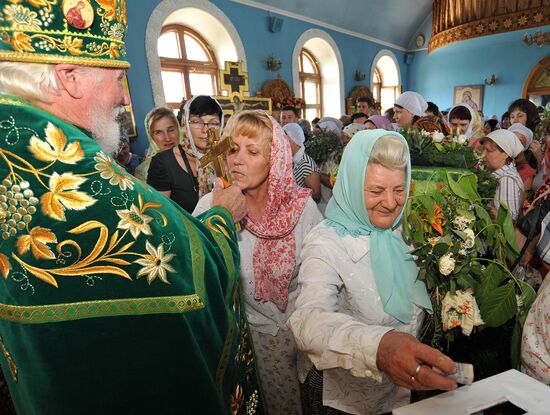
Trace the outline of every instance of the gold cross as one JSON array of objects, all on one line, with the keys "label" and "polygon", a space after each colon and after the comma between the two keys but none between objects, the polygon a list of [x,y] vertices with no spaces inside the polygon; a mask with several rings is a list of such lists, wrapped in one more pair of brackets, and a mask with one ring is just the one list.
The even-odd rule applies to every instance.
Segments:
[{"label": "gold cross", "polygon": [[216,128],[209,128],[207,134],[207,141],[210,149],[200,160],[200,165],[202,169],[208,164],[212,163],[217,177],[221,177],[224,181],[224,187],[228,187],[232,182],[231,177],[226,170],[224,157],[225,153],[231,149],[234,145],[231,135],[227,137],[224,140],[220,141],[219,132]]}]

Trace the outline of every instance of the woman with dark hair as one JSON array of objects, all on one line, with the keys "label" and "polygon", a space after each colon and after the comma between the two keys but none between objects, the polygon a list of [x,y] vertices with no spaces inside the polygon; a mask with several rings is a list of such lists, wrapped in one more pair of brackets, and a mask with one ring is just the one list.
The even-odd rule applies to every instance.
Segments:
[{"label": "woman with dark hair", "polygon": [[483,125],[479,113],[465,103],[461,103],[453,107],[449,113],[449,117],[448,117],[451,129],[456,134],[461,135],[465,135],[469,141],[469,145],[475,148],[478,148],[479,139],[483,137]]},{"label": "woman with dark hair", "polygon": [[191,214],[201,196],[211,191],[215,177],[214,171],[210,166],[200,167],[200,158],[207,152],[208,144],[207,139],[208,129],[213,128],[219,131],[223,128],[223,110],[217,101],[209,96],[198,96],[188,101],[184,109],[183,123],[184,133],[182,143],[174,147],[159,153],[152,158],[147,178],[147,183],[174,201]]},{"label": "woman with dark hair", "polygon": [[502,129],[506,129],[510,127],[511,125],[510,118],[510,114],[508,111],[504,113],[501,118],[501,122],[500,124]]},{"label": "woman with dark hair", "polygon": [[483,128],[484,134],[486,135],[495,130],[498,128],[498,121],[495,119],[490,119],[486,121],[485,122]]},{"label": "woman with dark hair", "polygon": [[510,120],[511,124],[518,123],[522,124],[533,131],[535,131],[536,126],[540,120],[540,117],[536,105],[527,99],[521,98],[512,102],[508,108],[508,112],[510,113]]}]

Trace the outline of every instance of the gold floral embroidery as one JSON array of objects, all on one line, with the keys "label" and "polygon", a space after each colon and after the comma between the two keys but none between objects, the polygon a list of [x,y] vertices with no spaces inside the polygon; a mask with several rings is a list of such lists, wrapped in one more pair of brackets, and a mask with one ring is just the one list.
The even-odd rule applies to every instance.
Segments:
[{"label": "gold floral embroidery", "polygon": [[12,377],[16,383],[18,380],[18,371],[17,367],[5,345],[2,337],[0,335],[0,347],[5,358],[8,364]]},{"label": "gold floral embroidery", "polygon": [[[68,277],[95,274],[113,274],[131,280],[130,275],[120,267],[131,264],[127,261],[119,257],[125,255],[143,256],[141,254],[127,251],[135,243],[132,241],[116,249],[121,243],[127,232],[124,232],[119,238],[119,230],[115,231],[111,237],[107,247],[108,235],[108,229],[103,223],[96,221],[88,221],[68,231],[71,234],[82,234],[97,229],[99,230],[99,235],[94,247],[86,257],[82,258],[82,249],[78,243],[73,240],[66,240],[57,244],[56,249],[60,256],[65,256],[64,249],[69,246],[76,250],[78,255],[74,263],[63,267],[52,269],[38,268],[27,263],[14,253],[12,253],[12,257],[18,262],[30,273],[42,280],[56,287],[59,287],[54,275]],[[117,266],[106,265],[105,263],[115,264]]]},{"label": "gold floral embroidery", "polygon": [[0,253],[0,271],[5,280],[6,279],[7,279],[9,272],[11,269],[11,265],[8,258],[3,254]]},{"label": "gold floral embroidery", "polygon": [[14,49],[18,51],[25,52],[33,52],[36,50],[31,46],[30,41],[30,37],[24,33],[20,32],[14,32],[13,35],[12,40],[11,42]]},{"label": "gold floral embroidery", "polygon": [[231,411],[232,415],[236,415],[239,411],[243,404],[244,400],[244,394],[242,389],[240,385],[237,384],[234,391],[231,395]]},{"label": "gold floral embroidery", "polygon": [[67,145],[67,139],[63,131],[56,127],[49,121],[45,131],[46,140],[44,141],[35,136],[31,137],[29,149],[34,156],[39,160],[49,162],[59,161],[66,164],[74,164],[83,158],[83,151],[79,142],[75,141]]},{"label": "gold floral embroidery", "polygon": [[101,178],[108,180],[111,185],[117,185],[123,192],[128,188],[133,190],[134,184],[133,179],[108,156],[102,152],[98,152],[93,159],[97,162],[94,167],[100,174]]},{"label": "gold floral embroidery", "polygon": [[132,235],[136,240],[140,233],[143,233],[147,235],[151,235],[152,233],[149,223],[154,219],[150,216],[145,214],[136,205],[132,204],[129,210],[128,209],[120,210],[116,211],[117,215],[121,218],[116,228],[123,229],[129,229]]},{"label": "gold floral embroidery", "polygon": [[137,279],[145,275],[147,276],[147,281],[150,285],[157,277],[163,282],[169,284],[166,271],[173,272],[177,272],[172,266],[168,264],[174,256],[174,254],[164,254],[164,247],[162,242],[156,249],[149,241],[146,241],[146,249],[149,253],[149,255],[143,255],[143,258],[137,260],[134,262],[144,266],[137,274]]},{"label": "gold floral embroidery", "polygon": [[32,11],[27,7],[20,5],[6,5],[3,10],[5,17],[6,21],[11,22],[11,26],[14,30],[33,31],[37,31],[41,29],[42,22],[37,18],[38,16],[36,12]]},{"label": "gold floral embroidery", "polygon": [[36,7],[40,7],[45,9],[45,11],[49,12],[53,9],[52,8],[51,6],[57,4],[57,0],[28,0],[28,2],[32,5]]},{"label": "gold floral embroidery", "polygon": [[26,253],[31,249],[33,256],[37,259],[55,259],[55,255],[47,245],[49,243],[57,243],[57,238],[48,228],[36,227],[30,230],[29,235],[24,235],[20,236],[16,244],[18,254],[22,255]]},{"label": "gold floral embroidery", "polygon": [[49,183],[50,192],[45,193],[41,198],[42,208],[42,212],[46,215],[57,220],[65,220],[65,209],[76,210],[83,210],[94,204],[97,200],[87,195],[86,193],[78,191],[80,185],[87,180],[84,178],[75,176],[71,173],[63,173],[60,175],[55,171],[50,178]]},{"label": "gold floral embroidery", "polygon": [[[227,223],[223,217],[219,215],[211,215],[205,222],[206,226],[210,229],[216,232],[221,233],[222,233],[226,238],[231,239],[231,237],[227,231],[226,227],[227,227]],[[217,223],[215,222],[219,221],[222,222],[225,226],[221,226]]]}]

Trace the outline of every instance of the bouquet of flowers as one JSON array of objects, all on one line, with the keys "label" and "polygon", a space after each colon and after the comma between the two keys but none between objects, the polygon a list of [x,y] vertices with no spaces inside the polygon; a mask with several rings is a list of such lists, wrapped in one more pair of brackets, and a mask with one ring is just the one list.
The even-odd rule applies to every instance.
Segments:
[{"label": "bouquet of flowers", "polygon": [[500,327],[515,317],[512,351],[514,365],[518,360],[522,325],[530,306],[536,295],[532,287],[512,274],[507,267],[508,263],[516,259],[518,254],[512,220],[505,205],[501,205],[494,223],[487,210],[483,207],[481,198],[477,191],[477,177],[472,173],[465,173],[455,179],[448,171],[443,169],[434,171],[435,188],[420,192],[413,192],[406,207],[403,226],[403,234],[406,241],[414,247],[413,254],[420,269],[418,278],[425,282],[432,301],[433,314],[426,317],[420,336],[422,341],[442,350],[446,349],[458,336],[468,336],[487,327]]},{"label": "bouquet of flowers", "polygon": [[415,128],[404,128],[399,131],[406,139],[408,143],[411,157],[411,164],[414,166],[428,166],[461,168],[470,170],[477,176],[478,188],[479,193],[483,199],[493,199],[498,182],[497,178],[487,171],[481,162],[481,154],[471,147],[466,137],[451,130],[448,135],[438,131],[433,131],[419,130]]},{"label": "bouquet of flowers", "polygon": [[272,98],[272,104],[275,109],[280,109],[286,106],[292,106],[296,108],[298,110],[304,109],[306,104],[305,105],[305,101],[301,98],[297,97],[285,97],[280,99],[276,98]]}]

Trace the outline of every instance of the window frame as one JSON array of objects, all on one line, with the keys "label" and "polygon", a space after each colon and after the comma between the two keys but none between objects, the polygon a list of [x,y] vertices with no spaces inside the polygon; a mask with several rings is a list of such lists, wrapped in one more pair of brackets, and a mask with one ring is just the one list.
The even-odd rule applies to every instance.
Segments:
[{"label": "window frame", "polygon": [[[313,54],[307,48],[302,48],[299,58],[299,78],[301,95],[305,100],[305,85],[306,81],[316,84],[317,100],[317,104],[310,104],[306,101],[305,108],[300,113],[305,116],[305,111],[308,109],[315,109],[316,111],[317,117],[321,118],[323,110],[322,99],[322,78],[319,63]],[[303,72],[303,64],[304,54],[309,59],[312,64],[314,69],[314,73],[309,73]]]},{"label": "window frame", "polygon": [[[181,58],[172,58],[159,56],[161,68],[161,72],[175,72],[183,74],[184,89],[184,99],[187,100],[191,98],[191,89],[190,74],[193,73],[211,75],[212,83],[212,89],[215,95],[220,95],[219,84],[219,68],[212,48],[199,33],[184,25],[172,24],[163,27],[160,36],[170,32],[175,32],[179,51]],[[184,38],[186,34],[192,37],[203,49],[209,60],[206,62],[187,59]],[[175,109],[179,109],[180,103],[167,102],[166,105],[170,108]]]}]

